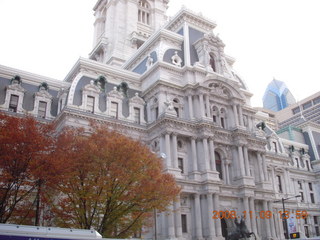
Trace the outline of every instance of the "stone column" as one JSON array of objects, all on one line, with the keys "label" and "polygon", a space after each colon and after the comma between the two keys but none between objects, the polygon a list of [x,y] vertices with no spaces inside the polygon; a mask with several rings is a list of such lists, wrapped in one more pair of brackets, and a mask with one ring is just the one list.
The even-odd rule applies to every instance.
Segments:
[{"label": "stone column", "polygon": [[249,203],[249,198],[246,196],[244,196],[243,199],[244,209],[246,212],[246,217],[245,221],[246,225],[247,226],[249,231],[251,232],[252,231],[251,224],[250,212]]},{"label": "stone column", "polygon": [[190,56],[189,39],[189,28],[187,23],[185,22],[183,27],[184,37],[184,56],[185,66],[189,66],[191,65],[190,60]]},{"label": "stone column", "polygon": [[264,154],[262,154],[262,164],[264,177],[265,181],[268,181],[268,177],[267,168],[266,159]]},{"label": "stone column", "polygon": [[226,174],[225,179],[226,181],[225,182],[226,184],[230,184],[229,169],[229,164],[227,159],[225,162],[225,168],[226,172],[225,170]]},{"label": "stone column", "polygon": [[[270,221],[271,234],[273,238],[276,238],[275,223],[274,221],[276,220],[274,218],[279,216],[275,215],[274,215],[269,219]],[[268,203],[268,210],[272,212],[270,213],[274,213],[273,204],[272,200],[271,202],[270,200]]]},{"label": "stone column", "polygon": [[166,150],[167,168],[170,168],[171,166],[171,156],[170,141],[170,135],[169,133],[165,133],[165,146]]},{"label": "stone column", "polygon": [[176,232],[176,236],[179,240],[182,236],[182,230],[181,215],[181,211],[180,196],[178,196],[178,198],[176,202],[174,203],[175,209],[175,217],[176,229],[175,227]]},{"label": "stone column", "polygon": [[210,117],[210,108],[209,95],[207,94],[205,95],[206,107],[206,111],[207,117]]},{"label": "stone column", "polygon": [[258,164],[258,165],[260,176],[261,183],[263,181],[265,181],[264,173],[263,171],[262,164],[262,160],[261,153],[259,152],[257,152]]},{"label": "stone column", "polygon": [[196,139],[192,137],[191,136],[191,141],[192,155],[193,171],[198,171],[197,162],[197,156],[196,143]]},{"label": "stone column", "polygon": [[200,109],[200,114],[201,116],[199,117],[203,118],[204,116],[204,105],[203,94],[199,94]]},{"label": "stone column", "polygon": [[172,162],[173,164],[171,165],[175,168],[178,168],[178,161],[177,146],[177,136],[178,135],[174,134],[172,136],[172,149],[173,155]]},{"label": "stone column", "polygon": [[199,194],[195,194],[194,196],[195,204],[195,231],[196,239],[201,239],[203,238],[202,231],[201,211],[200,200],[200,196]]},{"label": "stone column", "polygon": [[237,110],[237,105],[234,104],[233,106],[234,118],[235,122],[235,126],[238,126],[239,125],[239,121],[237,120],[239,120]]},{"label": "stone column", "polygon": [[243,118],[243,114],[241,105],[239,105],[239,115],[240,125],[243,126],[244,126]]},{"label": "stone column", "polygon": [[277,192],[276,182],[274,181],[276,181],[275,170],[274,172],[274,167],[272,167],[271,170],[272,177],[272,181],[273,191],[276,192]]},{"label": "stone column", "polygon": [[248,149],[245,145],[243,148],[244,152],[244,158],[245,168],[245,172],[246,176],[250,176],[250,167],[248,153]]},{"label": "stone column", "polygon": [[213,139],[211,138],[210,137],[209,142],[210,155],[211,169],[214,171],[216,171],[215,153],[214,150],[215,152],[214,148],[215,150]]},{"label": "stone column", "polygon": [[168,231],[168,238],[171,239],[175,238],[175,231],[173,210],[173,206],[172,203],[169,207],[168,213],[167,215]]},{"label": "stone column", "polygon": [[188,95],[188,101],[189,111],[189,115],[190,119],[193,119],[194,117],[193,108],[193,104],[192,95]]},{"label": "stone column", "polygon": [[[216,219],[214,220],[215,222],[215,228],[216,236],[218,237],[222,237],[221,223],[220,219]],[[216,192],[214,195],[214,209],[212,210],[216,211],[220,211],[219,200],[219,196]]]},{"label": "stone column", "polygon": [[212,219],[213,213],[213,202],[212,193],[208,193],[207,195],[207,199],[208,215],[208,226],[209,234],[208,238],[213,240],[216,235],[214,223],[214,219]]},{"label": "stone column", "polygon": [[238,154],[240,169],[240,174],[242,178],[245,174],[244,162],[243,155],[243,151],[242,146],[238,146]]},{"label": "stone column", "polygon": [[206,172],[208,170],[210,170],[209,155],[208,147],[208,143],[207,138],[203,138],[203,142],[204,154],[204,164]]},{"label": "stone column", "polygon": [[253,197],[250,197],[249,201],[250,209],[251,213],[252,211],[252,216],[251,227],[252,231],[257,235],[257,231],[256,218],[255,206],[254,199]]},{"label": "stone column", "polygon": [[[270,239],[271,235],[270,228],[270,223],[269,219],[264,219],[264,226],[261,226],[266,228],[267,238],[268,239]],[[263,200],[263,210],[264,212],[268,211],[267,200]]]}]

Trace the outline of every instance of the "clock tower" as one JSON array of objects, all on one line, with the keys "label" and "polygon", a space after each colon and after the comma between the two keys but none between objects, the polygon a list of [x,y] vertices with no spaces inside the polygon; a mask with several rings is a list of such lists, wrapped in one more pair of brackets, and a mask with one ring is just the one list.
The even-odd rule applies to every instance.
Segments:
[{"label": "clock tower", "polygon": [[98,0],[93,10],[95,15],[94,30],[93,49],[90,55],[90,59],[112,65],[121,66],[150,36],[153,33],[166,23],[167,18],[166,13],[169,0]]}]

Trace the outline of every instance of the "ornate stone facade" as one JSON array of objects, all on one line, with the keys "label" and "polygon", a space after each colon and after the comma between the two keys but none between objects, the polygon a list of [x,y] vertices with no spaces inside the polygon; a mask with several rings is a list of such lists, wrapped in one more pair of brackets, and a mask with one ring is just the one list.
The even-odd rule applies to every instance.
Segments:
[{"label": "ornate stone facade", "polygon": [[[104,122],[130,136],[139,139],[149,145],[151,150],[163,158],[165,171],[172,173],[181,187],[180,199],[171,205],[167,212],[156,214],[157,239],[223,239],[232,231],[233,221],[224,217],[220,219],[213,219],[215,211],[235,211],[238,217],[248,214],[245,221],[249,230],[255,233],[258,239],[283,239],[283,227],[279,214],[283,205],[274,201],[304,193],[304,199],[293,199],[286,201],[286,208],[292,212],[306,210],[309,215],[307,220],[297,219],[298,230],[302,233],[308,230],[310,235],[315,235],[315,220],[319,215],[319,174],[314,171],[307,152],[308,145],[293,142],[289,144],[282,139],[268,126],[257,128],[257,124],[261,122],[261,118],[250,105],[251,93],[232,67],[233,59],[224,53],[224,45],[221,39],[213,33],[215,23],[186,9],[181,9],[173,19],[163,25],[168,1],[113,1],[99,0],[94,8],[96,17],[95,28],[95,47],[89,59],[80,58],[67,76],[64,81],[57,81],[18,70],[0,66],[0,111],[10,111],[10,95],[18,96],[17,109],[7,114],[19,114],[25,112],[40,117],[39,106],[36,104],[40,96],[36,87],[42,82],[47,82],[49,87],[43,97],[52,103],[46,105],[46,115],[41,117],[42,121],[55,121],[58,131],[65,126],[87,126],[90,120]],[[111,18],[117,10],[117,16],[127,15],[131,20],[130,31],[124,32],[124,26],[128,22],[118,17]],[[155,238],[155,228],[143,229],[144,238]],[[291,145],[306,149],[303,154],[289,150]],[[21,76],[21,83],[10,83],[10,79],[15,75]],[[264,217],[267,210],[274,214],[269,220]],[[105,77],[104,87],[98,80],[101,76]],[[295,162],[297,157],[304,167],[300,167]],[[119,45],[126,47],[119,52]],[[123,41],[116,44],[115,39]],[[116,29],[112,25],[121,26]]]}]

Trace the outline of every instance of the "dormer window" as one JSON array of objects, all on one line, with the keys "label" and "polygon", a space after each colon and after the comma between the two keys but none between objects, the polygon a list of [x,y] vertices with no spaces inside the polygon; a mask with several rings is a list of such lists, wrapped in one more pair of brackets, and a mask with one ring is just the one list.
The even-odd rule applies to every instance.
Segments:
[{"label": "dormer window", "polygon": [[94,113],[95,99],[93,96],[87,96],[87,111],[93,113]]},{"label": "dormer window", "polygon": [[139,2],[138,17],[138,21],[144,24],[150,25],[150,9],[149,5],[146,0],[140,0]]},{"label": "dormer window", "polygon": [[12,94],[10,97],[9,107],[9,111],[13,112],[17,112],[19,97],[19,96]]},{"label": "dormer window", "polygon": [[216,72],[215,57],[213,53],[210,53],[210,65],[213,71]]},{"label": "dormer window", "polygon": [[138,124],[140,124],[140,108],[136,108],[135,106],[134,111],[134,122]]},{"label": "dormer window", "polygon": [[47,103],[48,102],[40,101],[39,102],[38,113],[38,117],[43,118],[45,118],[46,117]]},{"label": "dormer window", "polygon": [[111,102],[111,104],[110,115],[115,118],[118,118],[118,103],[116,102]]}]

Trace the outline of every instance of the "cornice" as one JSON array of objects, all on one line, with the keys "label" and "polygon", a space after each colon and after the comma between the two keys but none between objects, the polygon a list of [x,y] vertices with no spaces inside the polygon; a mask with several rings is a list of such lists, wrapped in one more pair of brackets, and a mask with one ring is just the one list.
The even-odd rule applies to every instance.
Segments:
[{"label": "cornice", "polygon": [[131,69],[136,65],[137,65],[139,60],[141,60],[142,56],[147,55],[153,46],[154,47],[158,42],[162,41],[166,42],[170,42],[170,41],[179,45],[181,45],[183,41],[183,36],[180,35],[176,33],[170,31],[166,29],[159,29],[156,33],[152,34],[150,38],[134,53],[130,59],[125,62],[122,66],[122,68],[127,69]]},{"label": "cornice", "polygon": [[35,85],[35,83],[41,84],[43,82],[47,82],[51,90],[52,89],[58,91],[62,88],[69,88],[71,84],[59,80],[43,76],[18,69],[13,68],[1,65],[0,66],[0,76],[10,80],[13,76],[18,75],[21,77],[23,83],[27,83],[30,84]]},{"label": "cornice", "polygon": [[140,75],[136,73],[123,69],[119,67],[108,65],[89,59],[80,57],[78,60],[74,65],[64,80],[66,82],[72,82],[75,77],[81,72],[85,75],[86,72],[91,73],[95,73],[93,74],[97,76],[100,75],[107,75],[111,76],[115,78],[120,78],[126,81],[133,82],[136,87],[141,85],[140,84]]},{"label": "cornice", "polygon": [[165,27],[165,28],[170,30],[172,31],[176,31],[182,26],[183,22],[186,22],[190,24],[190,26],[193,26],[206,32],[210,31],[216,27],[217,26],[215,22],[209,19],[204,17],[202,14],[198,14],[188,9],[184,8],[182,8],[169,22]]}]

